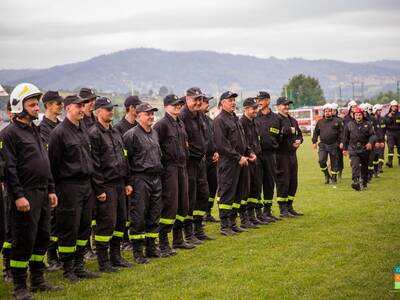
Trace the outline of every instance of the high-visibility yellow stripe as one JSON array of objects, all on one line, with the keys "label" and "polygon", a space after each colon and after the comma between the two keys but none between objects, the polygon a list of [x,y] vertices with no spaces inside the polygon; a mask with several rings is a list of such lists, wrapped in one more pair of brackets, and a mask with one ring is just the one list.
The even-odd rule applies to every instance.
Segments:
[{"label": "high-visibility yellow stripe", "polygon": [[277,134],[281,133],[280,132],[280,130],[276,128],[272,127],[268,130],[272,133]]},{"label": "high-visibility yellow stripe", "polygon": [[288,196],[288,200],[292,200],[292,202],[295,198],[295,196]]},{"label": "high-visibility yellow stripe", "polygon": [[157,233],[145,233],[145,237],[150,238],[158,238],[159,234]]},{"label": "high-visibility yellow stripe", "polygon": [[88,241],[89,240],[77,240],[76,243],[77,246],[84,247],[87,245]]},{"label": "high-visibility yellow stripe", "polygon": [[125,227],[129,227],[130,225],[130,221],[126,221],[125,226]]},{"label": "high-visibility yellow stripe", "polygon": [[288,198],[278,197],[277,196],[277,201],[280,202],[284,202],[288,201]]},{"label": "high-visibility yellow stripe", "polygon": [[368,166],[368,170],[374,170],[374,167],[372,166]]},{"label": "high-visibility yellow stripe", "polygon": [[145,239],[145,234],[129,234],[129,239],[132,240],[138,240]]},{"label": "high-visibility yellow stripe", "polygon": [[160,221],[161,224],[170,225],[174,224],[175,220],[176,219],[161,218]]},{"label": "high-visibility yellow stripe", "polygon": [[8,242],[4,242],[3,244],[3,248],[6,249],[11,249],[12,247],[12,243]]},{"label": "high-visibility yellow stripe", "polygon": [[209,197],[208,201],[212,203],[215,201],[215,198]]},{"label": "high-visibility yellow stripe", "polygon": [[184,219],[187,220],[193,220],[193,216],[187,215],[187,217],[186,215]]},{"label": "high-visibility yellow stripe", "polygon": [[24,261],[10,260],[10,267],[15,268],[27,268],[28,266],[29,261],[28,263],[28,261]]},{"label": "high-visibility yellow stripe", "polygon": [[239,209],[241,205],[239,204],[241,203],[233,203],[232,206],[232,208],[236,208]]},{"label": "high-visibility yellow stripe", "polygon": [[194,210],[193,212],[193,216],[204,216],[206,212],[201,210]]},{"label": "high-visibility yellow stripe", "polygon": [[96,220],[92,220],[91,223],[91,225],[92,227],[97,225],[97,224]]},{"label": "high-visibility yellow stripe", "polygon": [[267,199],[269,200],[264,200],[264,203],[273,203],[273,200],[271,199]]},{"label": "high-visibility yellow stripe", "polygon": [[248,198],[247,201],[249,203],[253,203],[257,204],[258,203],[258,199],[254,198]]},{"label": "high-visibility yellow stripe", "polygon": [[392,153],[388,153],[389,158],[390,157],[393,157],[395,155]]},{"label": "high-visibility yellow stripe", "polygon": [[219,209],[230,210],[232,209],[232,206],[230,205],[224,204],[220,204],[218,205]]},{"label": "high-visibility yellow stripe", "polygon": [[127,149],[123,149],[123,153],[126,158],[128,155],[128,150]]},{"label": "high-visibility yellow stripe", "polygon": [[220,202],[220,197],[216,196],[215,198],[217,202]]},{"label": "high-visibility yellow stripe", "polygon": [[59,253],[74,253],[76,250],[76,246],[58,246],[58,249]]},{"label": "high-visibility yellow stripe", "polygon": [[113,234],[113,236],[117,237],[122,238],[124,234],[124,232],[120,231],[114,231]]},{"label": "high-visibility yellow stripe", "polygon": [[44,255],[42,255],[32,254],[30,260],[30,261],[39,262],[43,262],[44,258]]},{"label": "high-visibility yellow stripe", "polygon": [[184,216],[176,215],[176,220],[181,221],[179,222],[183,222],[185,219],[185,217]]},{"label": "high-visibility yellow stripe", "polygon": [[247,205],[247,201],[245,200],[241,200],[241,205]]},{"label": "high-visibility yellow stripe", "polygon": [[59,241],[58,240],[58,237],[56,236],[50,236],[50,241],[55,242]]},{"label": "high-visibility yellow stripe", "polygon": [[106,243],[110,241],[112,237],[113,236],[105,236],[95,235],[95,241],[100,242],[104,242]]},{"label": "high-visibility yellow stripe", "polygon": [[379,159],[379,163],[380,162],[384,163],[384,159]]},{"label": "high-visibility yellow stripe", "polygon": [[373,161],[374,166],[375,165],[378,165],[379,164],[379,160],[375,161]]},{"label": "high-visibility yellow stripe", "polygon": [[337,172],[331,171],[332,176],[333,175],[337,175],[339,173]]},{"label": "high-visibility yellow stripe", "polygon": [[325,168],[320,168],[322,172],[323,171],[324,171],[328,170],[328,167],[323,167]]}]

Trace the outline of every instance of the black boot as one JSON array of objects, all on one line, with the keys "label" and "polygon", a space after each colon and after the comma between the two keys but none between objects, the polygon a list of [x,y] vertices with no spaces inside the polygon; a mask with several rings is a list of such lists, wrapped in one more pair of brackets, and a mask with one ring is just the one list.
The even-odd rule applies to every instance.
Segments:
[{"label": "black boot", "polygon": [[294,210],[293,205],[293,200],[288,200],[288,212],[293,215],[296,216],[303,216],[304,214],[300,212],[296,212],[298,211]]},{"label": "black boot", "polygon": [[90,271],[85,268],[84,258],[83,254],[76,252],[75,254],[74,267],[74,271],[76,276],[81,279],[92,279],[101,277],[99,275],[99,274]]},{"label": "black boot", "polygon": [[217,223],[220,221],[216,219],[212,216],[211,211],[211,209],[209,209],[206,211],[206,215],[205,213],[203,220],[206,222]]},{"label": "black boot", "polygon": [[47,271],[52,272],[60,270],[62,267],[62,265],[58,258],[57,251],[56,249],[49,249],[47,252],[47,261],[48,265],[46,269]]},{"label": "black boot", "polygon": [[112,266],[109,258],[108,249],[106,248],[102,249],[98,249],[97,252],[97,258],[99,266],[99,271],[103,273],[113,273],[118,272],[118,269],[116,267]]},{"label": "black boot", "polygon": [[236,222],[237,216],[237,214],[236,213],[232,213],[230,217],[230,227],[233,232],[240,233],[247,231],[247,230],[241,228],[237,226]]},{"label": "black boot", "polygon": [[353,179],[353,183],[351,185],[352,188],[357,191],[360,191],[361,187],[360,186],[359,179],[360,178],[356,177],[354,178]]},{"label": "black boot", "polygon": [[189,222],[191,223],[187,222],[189,223],[184,224],[184,227],[185,241],[188,243],[196,245],[202,244],[203,242],[197,238],[194,234],[193,225],[193,223]]},{"label": "black boot", "polygon": [[95,260],[97,259],[96,254],[93,250],[90,242],[90,237],[89,240],[86,246],[84,254],[84,259],[87,260]]},{"label": "black boot", "polygon": [[135,262],[139,264],[145,264],[150,262],[150,260],[146,257],[144,256],[143,252],[143,248],[144,240],[140,239],[138,240],[132,240],[133,255],[134,257]]},{"label": "black boot", "polygon": [[80,279],[77,276],[74,271],[74,265],[73,260],[70,260],[62,262],[63,270],[63,277],[69,281],[70,283],[74,283],[79,282]]},{"label": "black boot", "polygon": [[334,183],[334,186],[337,182],[337,174],[333,174],[331,177],[331,181],[333,185]]},{"label": "black boot", "polygon": [[393,156],[388,156],[388,161],[386,162],[386,166],[390,168],[393,168]]},{"label": "black boot", "polygon": [[146,252],[146,257],[151,258],[149,257],[157,258],[161,257],[160,251],[157,246],[155,242],[155,238],[150,238],[146,237],[145,242],[146,240],[146,247],[145,254]]},{"label": "black boot", "polygon": [[13,279],[14,289],[13,293],[14,299],[23,300],[34,300],[34,296],[31,293],[27,288],[26,282],[27,278],[27,270],[25,269],[21,269],[15,270],[14,268],[13,273]]},{"label": "black boot", "polygon": [[204,230],[204,228],[201,222],[201,220],[196,220],[194,223],[194,233],[197,239],[204,241],[207,240],[214,240],[216,239],[212,237],[207,235]]},{"label": "black boot", "polygon": [[45,281],[43,274],[45,267],[44,263],[42,262],[38,262],[32,261],[29,263],[30,269],[30,273],[31,289],[30,287],[31,292],[46,291],[59,291],[63,290],[63,288],[58,286],[54,286]]},{"label": "black boot", "polygon": [[269,223],[267,219],[265,219],[263,214],[262,207],[259,207],[255,208],[256,217],[258,220],[259,224],[264,225],[268,225]]},{"label": "black boot", "polygon": [[283,218],[289,218],[295,216],[291,214],[288,209],[288,204],[289,203],[281,201],[283,202],[278,202],[280,210],[280,217]]},{"label": "black boot", "polygon": [[251,222],[250,221],[247,213],[247,209],[246,211],[240,211],[239,213],[241,225],[239,226],[244,229],[249,228],[255,229],[259,227]]},{"label": "black boot", "polygon": [[381,160],[378,165],[378,171],[379,173],[383,173],[383,163]]},{"label": "black boot", "polygon": [[227,216],[222,217],[221,215],[220,220],[220,233],[223,235],[228,236],[232,236],[237,234],[236,232],[232,231],[230,224],[230,220],[228,216]]},{"label": "black boot", "polygon": [[275,221],[279,221],[283,219],[278,216],[275,216],[272,211],[272,203],[268,203],[267,206],[269,206],[270,214],[270,215]]},{"label": "black boot", "polygon": [[117,267],[128,268],[132,266],[132,264],[130,263],[122,257],[120,243],[111,243],[110,248],[110,261],[112,265],[112,266]]},{"label": "black boot", "polygon": [[168,232],[162,231],[161,231],[159,235],[159,243],[160,253],[161,257],[166,257],[173,256],[177,254],[177,252],[171,248],[169,243],[168,236]]},{"label": "black boot", "polygon": [[366,189],[367,191],[367,186],[368,180],[364,179],[363,178],[361,185],[361,190],[365,191]]},{"label": "black boot", "polygon": [[248,208],[247,211],[248,218],[249,220],[252,224],[257,225],[261,224],[259,220],[256,218],[255,209],[256,208]]},{"label": "black boot", "polygon": [[263,218],[269,222],[269,223],[276,222],[275,218],[273,217],[271,209],[272,205],[271,203],[265,203],[264,206],[263,214]]},{"label": "black boot", "polygon": [[325,184],[329,184],[331,179],[331,177],[328,171],[324,171],[325,177]]},{"label": "black boot", "polygon": [[183,238],[183,234],[182,229],[181,227],[177,228],[174,227],[173,230],[173,248],[178,249],[186,249],[191,250],[189,249],[194,249],[196,246],[190,243],[186,243],[186,242]]}]

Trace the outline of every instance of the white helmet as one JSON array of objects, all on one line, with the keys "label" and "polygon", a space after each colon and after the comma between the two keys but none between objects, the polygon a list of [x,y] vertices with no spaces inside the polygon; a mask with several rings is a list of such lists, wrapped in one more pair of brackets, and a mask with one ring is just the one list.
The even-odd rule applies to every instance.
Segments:
[{"label": "white helmet", "polygon": [[395,100],[393,100],[390,102],[390,106],[397,106],[398,104],[399,103]]},{"label": "white helmet", "polygon": [[375,104],[373,107],[373,113],[375,114],[378,110],[382,110],[383,108],[384,107],[380,104]]},{"label": "white helmet", "polygon": [[338,110],[338,104],[336,103],[331,103],[331,108],[334,110]]},{"label": "white helmet", "polygon": [[367,105],[369,104],[365,103],[361,103],[359,106],[363,111],[367,111]]},{"label": "white helmet", "polygon": [[11,113],[18,114],[22,113],[24,109],[23,108],[23,103],[25,99],[35,96],[39,96],[39,97],[43,94],[35,85],[28,83],[21,83],[16,86],[13,90],[10,96]]},{"label": "white helmet", "polygon": [[348,109],[351,109],[349,108],[353,107],[357,106],[357,103],[353,100],[352,100],[348,103],[347,107],[348,105]]},{"label": "white helmet", "polygon": [[373,110],[373,106],[369,103],[365,103],[365,110],[370,114],[372,114]]},{"label": "white helmet", "polygon": [[322,108],[323,111],[327,109],[332,109],[332,107],[330,103],[327,103],[323,105]]}]

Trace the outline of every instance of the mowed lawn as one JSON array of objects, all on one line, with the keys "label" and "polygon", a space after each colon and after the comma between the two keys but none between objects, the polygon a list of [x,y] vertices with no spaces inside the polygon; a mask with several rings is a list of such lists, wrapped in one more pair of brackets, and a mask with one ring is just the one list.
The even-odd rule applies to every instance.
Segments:
[{"label": "mowed lawn", "polygon": [[[218,232],[218,225],[207,225],[207,231],[218,238],[189,251],[180,251],[174,258],[154,259],[147,265],[136,265],[117,274],[103,275],[101,279],[85,281],[72,285],[63,282],[61,272],[45,275],[51,282],[64,285],[64,292],[35,294],[38,299],[224,299],[400,299],[400,293],[393,290],[393,268],[400,263],[400,201],[399,191],[400,169],[396,163],[393,169],[385,168],[381,178],[374,179],[366,192],[354,192],[350,187],[349,163],[346,159],[344,178],[335,189],[330,185],[324,185],[322,174],[317,163],[317,152],[311,148],[310,141],[307,137],[299,152],[299,188],[295,205],[305,216],[282,221],[232,237],[223,237]],[[0,299],[8,299],[11,294],[11,286],[0,282]],[[89,269],[97,270],[97,263],[90,262]],[[124,255],[131,259],[131,252]]]}]

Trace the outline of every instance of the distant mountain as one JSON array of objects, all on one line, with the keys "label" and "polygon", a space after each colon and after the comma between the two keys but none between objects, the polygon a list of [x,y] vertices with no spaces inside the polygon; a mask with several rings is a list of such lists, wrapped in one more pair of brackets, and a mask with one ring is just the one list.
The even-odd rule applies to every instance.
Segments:
[{"label": "distant mountain", "polygon": [[104,92],[128,92],[132,88],[139,91],[147,91],[151,89],[157,93],[159,87],[164,86],[178,94],[182,94],[184,90],[191,86],[199,86],[212,95],[231,88],[236,91],[253,92],[260,90],[268,90],[274,95],[280,94],[283,85],[294,75],[301,73],[319,78],[326,97],[331,99],[339,96],[339,84],[342,83],[342,97],[351,98],[353,81],[356,95],[371,96],[382,90],[395,90],[396,82],[400,77],[400,61],[392,61],[384,60],[375,62],[359,63],[349,63],[331,60],[307,60],[299,58],[287,59],[268,58],[264,59],[251,56],[226,54],[207,51],[191,51],[187,52],[167,51],[144,48],[137,48],[95,57],[86,61],[43,69],[7,70],[0,70],[0,84],[14,84],[24,81],[31,82],[44,89],[73,89],[83,86],[89,86]]}]

